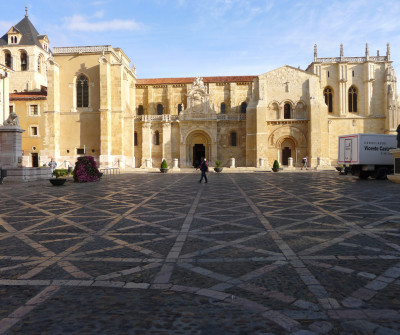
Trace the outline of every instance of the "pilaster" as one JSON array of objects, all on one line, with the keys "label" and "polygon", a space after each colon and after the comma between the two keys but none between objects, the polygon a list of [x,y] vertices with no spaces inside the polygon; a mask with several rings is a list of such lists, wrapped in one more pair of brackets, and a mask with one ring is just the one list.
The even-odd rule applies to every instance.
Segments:
[{"label": "pilaster", "polygon": [[169,166],[171,166],[172,159],[171,154],[171,123],[169,122],[166,122],[162,123],[162,156],[164,160],[165,158]]},{"label": "pilaster", "polygon": [[146,160],[151,162],[151,123],[149,122],[143,122],[142,125],[142,163],[141,167],[143,168],[148,167],[146,163]]}]

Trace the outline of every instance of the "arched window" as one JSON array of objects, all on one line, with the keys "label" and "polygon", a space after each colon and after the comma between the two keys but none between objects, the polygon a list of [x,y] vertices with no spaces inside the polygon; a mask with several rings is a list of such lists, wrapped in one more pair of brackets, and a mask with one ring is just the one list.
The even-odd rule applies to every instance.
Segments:
[{"label": "arched window", "polygon": [[353,86],[352,85],[349,89],[348,93],[349,111],[349,112],[356,113],[357,111],[357,89]]},{"label": "arched window", "polygon": [[138,115],[144,115],[144,110],[143,105],[139,105],[138,108]]},{"label": "arched window", "polygon": [[78,79],[77,80],[76,89],[77,103],[77,107],[88,107],[89,105],[89,91],[88,78],[84,75],[80,75]]},{"label": "arched window", "polygon": [[17,37],[15,35],[14,39],[14,43],[17,43]]},{"label": "arched window", "polygon": [[21,71],[24,71],[28,70],[28,58],[27,53],[23,51],[20,56],[21,62]]},{"label": "arched window", "polygon": [[154,143],[155,145],[159,145],[160,143],[160,136],[159,131],[155,131],[154,136]]},{"label": "arched window", "polygon": [[222,102],[220,106],[220,112],[221,114],[225,114],[226,112],[226,106],[224,102]]},{"label": "arched window", "polygon": [[138,144],[138,139],[137,132],[134,132],[134,146],[137,146]]},{"label": "arched window", "polygon": [[231,132],[231,146],[237,146],[237,136],[236,132]]},{"label": "arched window", "polygon": [[245,114],[246,112],[247,107],[247,103],[246,102],[242,102],[241,105],[241,106],[240,110],[242,114]]},{"label": "arched window", "polygon": [[284,119],[291,119],[291,105],[289,103],[285,103],[284,108]]},{"label": "arched window", "polygon": [[5,55],[5,65],[10,68],[12,68],[12,57],[10,52],[6,52]]},{"label": "arched window", "polygon": [[158,104],[157,107],[157,115],[162,115],[163,113],[163,106],[162,104]]},{"label": "arched window", "polygon": [[328,107],[328,112],[331,113],[333,112],[333,93],[331,88],[330,87],[326,87],[323,92],[325,100],[325,102]]},{"label": "arched window", "polygon": [[42,73],[43,68],[42,66],[44,62],[43,55],[40,55],[38,58],[38,72],[41,73]]},{"label": "arched window", "polygon": [[183,104],[178,104],[178,116],[183,110]]}]

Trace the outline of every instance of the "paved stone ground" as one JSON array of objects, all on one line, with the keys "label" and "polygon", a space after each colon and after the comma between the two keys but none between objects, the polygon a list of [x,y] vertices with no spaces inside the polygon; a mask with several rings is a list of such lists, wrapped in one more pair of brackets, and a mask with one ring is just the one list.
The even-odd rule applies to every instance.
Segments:
[{"label": "paved stone ground", "polygon": [[270,173],[211,174],[208,184],[198,184],[198,174],[128,174],[107,178],[98,183],[76,184],[69,182],[64,187],[52,187],[47,181],[0,185],[0,334],[314,334],[400,334],[400,185],[385,181],[362,181],[332,172]]}]

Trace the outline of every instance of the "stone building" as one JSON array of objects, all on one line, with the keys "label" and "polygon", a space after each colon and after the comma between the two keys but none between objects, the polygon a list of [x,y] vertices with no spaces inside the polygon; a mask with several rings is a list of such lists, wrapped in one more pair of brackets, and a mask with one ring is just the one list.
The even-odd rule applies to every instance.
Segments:
[{"label": "stone building", "polygon": [[50,49],[47,36],[38,34],[27,16],[0,38],[0,62],[15,70],[10,75],[10,108],[19,115],[21,127],[26,130],[22,142],[25,166],[41,165],[53,156],[61,166],[74,163],[78,155],[92,154],[101,166],[138,167],[159,167],[164,157],[170,166],[173,159],[178,159],[180,168],[192,166],[204,155],[212,164],[220,159],[224,166],[232,166],[234,158],[236,167],[270,167],[276,158],[283,165],[288,165],[288,158],[292,157],[295,165],[299,165],[303,156],[307,156],[312,166],[329,166],[337,163],[337,136],[352,133],[383,133],[394,134],[400,120],[396,81],[388,44],[385,56],[370,56],[367,44],[363,57],[344,57],[342,45],[339,57],[318,58],[316,45],[313,60],[306,70],[285,66],[260,75],[180,78],[137,79],[135,67],[121,49],[108,46],[76,47],[57,47]]}]

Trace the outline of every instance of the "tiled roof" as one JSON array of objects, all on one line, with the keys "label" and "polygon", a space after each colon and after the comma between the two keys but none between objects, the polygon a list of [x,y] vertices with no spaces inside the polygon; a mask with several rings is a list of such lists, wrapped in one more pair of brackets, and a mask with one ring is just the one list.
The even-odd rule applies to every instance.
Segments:
[{"label": "tiled roof", "polygon": [[[18,24],[14,26],[22,35],[21,41],[17,44],[22,45],[36,45],[42,48],[42,46],[39,41],[38,38],[39,34],[29,19],[26,15]],[[0,45],[8,45],[8,39],[7,32],[5,35],[0,38]]]},{"label": "tiled roof", "polygon": [[[149,85],[172,84],[192,84],[196,77],[187,77],[185,78],[164,78],[142,79],[138,79],[136,85]],[[213,77],[202,77],[204,83],[232,82],[252,82],[256,76],[217,76]]]},{"label": "tiled roof", "polygon": [[47,92],[18,92],[16,93],[10,93],[10,101],[27,100],[46,100],[47,98]]}]

